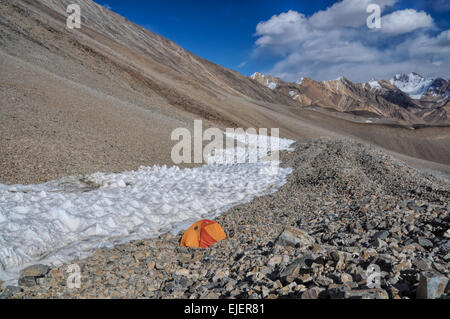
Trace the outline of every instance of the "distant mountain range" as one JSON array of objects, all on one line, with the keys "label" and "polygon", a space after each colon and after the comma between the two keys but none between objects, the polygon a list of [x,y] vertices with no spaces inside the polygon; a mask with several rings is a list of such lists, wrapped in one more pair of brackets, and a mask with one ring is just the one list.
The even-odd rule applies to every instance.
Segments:
[{"label": "distant mountain range", "polygon": [[315,106],[331,109],[336,111],[352,113],[356,115],[363,115],[367,117],[391,119],[403,124],[445,125],[450,123],[450,88],[448,80],[442,78],[428,79],[416,73],[404,74],[398,74],[389,80],[375,80],[365,83],[354,83],[344,77],[334,80],[318,82],[308,78],[302,78],[295,82],[286,82],[281,79],[255,72],[250,78],[259,83],[292,98],[302,107]]}]

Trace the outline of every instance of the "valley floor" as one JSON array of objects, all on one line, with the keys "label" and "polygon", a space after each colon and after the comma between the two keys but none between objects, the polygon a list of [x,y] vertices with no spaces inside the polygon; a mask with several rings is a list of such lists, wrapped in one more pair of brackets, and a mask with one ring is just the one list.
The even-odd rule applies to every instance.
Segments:
[{"label": "valley floor", "polygon": [[[359,143],[326,139],[303,139],[296,143],[294,152],[282,152],[283,166],[292,167],[293,171],[279,191],[233,208],[216,219],[226,230],[228,238],[206,249],[191,249],[178,247],[181,234],[174,236],[167,234],[157,239],[133,241],[110,249],[101,249],[88,258],[76,261],[81,270],[81,284],[79,289],[70,289],[66,283],[70,275],[67,265],[46,271],[36,278],[27,278],[24,289],[2,288],[4,298],[405,298],[449,296],[447,283],[449,278],[450,242],[450,183],[419,171],[371,147]],[[368,289],[373,267],[377,270],[378,288]],[[425,278],[432,275],[436,284]]]}]

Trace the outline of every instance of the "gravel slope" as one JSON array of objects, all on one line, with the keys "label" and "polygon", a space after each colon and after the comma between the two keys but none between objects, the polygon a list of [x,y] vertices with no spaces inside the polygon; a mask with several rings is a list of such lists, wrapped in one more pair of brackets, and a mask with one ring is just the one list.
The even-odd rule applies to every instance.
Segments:
[{"label": "gravel slope", "polygon": [[[157,239],[131,242],[108,250],[100,250],[94,255],[77,263],[81,268],[81,288],[69,289],[65,283],[68,277],[67,266],[35,273],[22,280],[23,291],[4,287],[3,297],[18,298],[342,298],[385,298],[448,297],[449,258],[450,242],[449,238],[450,186],[448,182],[420,172],[374,149],[358,143],[325,139],[305,139],[297,143],[295,152],[282,154],[283,164],[294,168],[286,184],[275,194],[257,198],[251,202],[232,209],[217,219],[228,235],[227,239],[203,251],[178,247],[180,236],[167,235]],[[380,269],[380,288],[367,289],[370,272],[366,271],[371,264]]]}]

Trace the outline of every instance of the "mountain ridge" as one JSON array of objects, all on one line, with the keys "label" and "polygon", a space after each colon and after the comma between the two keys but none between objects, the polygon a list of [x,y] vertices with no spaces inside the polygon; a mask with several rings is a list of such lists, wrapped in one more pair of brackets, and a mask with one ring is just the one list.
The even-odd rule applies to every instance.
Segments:
[{"label": "mountain ridge", "polygon": [[368,112],[374,116],[393,120],[405,125],[450,125],[450,92],[449,81],[441,78],[427,79],[416,73],[395,76],[390,80],[374,80],[364,83],[354,83],[343,76],[335,80],[317,81],[307,78],[303,78],[295,82],[286,82],[279,78],[257,72],[249,78],[275,91],[279,91],[297,101],[299,106],[316,106],[333,109],[340,112],[349,112],[353,113]]}]

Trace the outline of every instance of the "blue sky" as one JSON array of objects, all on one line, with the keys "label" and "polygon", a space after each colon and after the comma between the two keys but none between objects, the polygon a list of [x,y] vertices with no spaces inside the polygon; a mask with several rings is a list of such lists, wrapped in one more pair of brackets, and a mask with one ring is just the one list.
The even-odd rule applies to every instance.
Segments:
[{"label": "blue sky", "polygon": [[[97,0],[96,2],[133,21],[175,42],[184,48],[204,58],[247,75],[257,71],[279,76],[287,80],[294,80],[303,76],[321,80],[333,79],[342,75],[356,81],[364,81],[374,78],[385,78],[397,73],[416,71],[426,76],[437,76],[450,77],[450,30],[450,0],[421,0],[417,1],[387,0],[347,0],[339,1],[323,0],[307,1],[223,0],[181,1]],[[369,31],[365,22],[370,13],[366,13],[367,3],[378,3],[382,10],[382,29]]]}]

